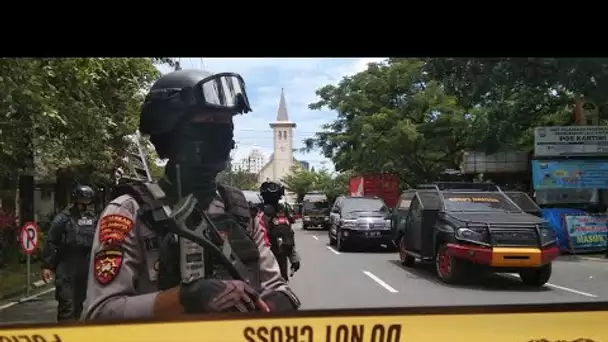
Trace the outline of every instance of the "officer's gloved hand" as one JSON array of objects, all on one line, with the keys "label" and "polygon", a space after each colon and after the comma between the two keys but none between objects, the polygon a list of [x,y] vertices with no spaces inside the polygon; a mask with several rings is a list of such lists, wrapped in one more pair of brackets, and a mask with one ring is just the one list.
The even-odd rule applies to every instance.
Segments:
[{"label": "officer's gloved hand", "polygon": [[180,303],[186,313],[203,313],[229,311],[241,311],[245,312],[250,311],[255,311],[259,304],[259,297],[255,290],[244,282],[233,280],[200,279],[190,283],[181,285],[180,292]]},{"label": "officer's gloved hand", "polygon": [[300,268],[300,261],[296,261],[291,263],[290,268],[292,272],[293,273],[297,272]]}]

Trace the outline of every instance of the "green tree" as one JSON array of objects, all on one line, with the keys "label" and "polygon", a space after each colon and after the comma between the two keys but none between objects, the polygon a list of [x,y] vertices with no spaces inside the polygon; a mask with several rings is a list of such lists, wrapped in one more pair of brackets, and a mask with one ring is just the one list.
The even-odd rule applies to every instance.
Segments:
[{"label": "green tree", "polygon": [[247,172],[246,170],[237,169],[232,171],[230,177],[230,185],[236,187],[242,190],[258,190],[257,180],[257,176],[255,174]]},{"label": "green tree", "polygon": [[241,169],[236,169],[229,164],[228,167],[218,175],[217,180],[218,183],[238,188],[242,190],[258,190],[257,179],[257,175],[246,171]]},{"label": "green tree", "polygon": [[608,58],[427,58],[424,69],[428,77],[441,83],[446,93],[455,96],[461,106],[470,110],[476,108],[479,114],[476,129],[477,147],[491,153],[499,149],[514,148],[532,150],[533,130],[535,126],[567,125],[573,123],[574,96],[583,96],[592,100],[599,106],[603,116],[608,118]]},{"label": "green tree", "polygon": [[347,194],[348,190],[348,181],[350,177],[350,173],[346,172],[335,174],[333,175],[324,169],[316,172],[315,189],[323,192],[326,194],[329,203],[333,203],[337,197]]},{"label": "green tree", "polygon": [[442,85],[427,78],[423,70],[425,62],[419,59],[394,59],[381,63],[370,64],[368,69],[355,75],[343,78],[337,86],[328,85],[316,91],[321,100],[310,105],[311,110],[325,108],[337,111],[337,119],[323,127],[324,131],[317,133],[316,137],[305,141],[306,149],[320,148],[324,155],[332,159],[337,171],[351,170],[355,172],[384,172],[397,174],[404,184],[414,184],[435,179],[445,168],[457,168],[463,150],[471,146],[476,136],[462,132],[471,132],[476,120],[475,116],[467,112],[457,102],[455,98],[444,93]]},{"label": "green tree", "polygon": [[[70,187],[75,179],[96,183],[107,183],[111,181],[116,167],[123,166],[129,149],[129,142],[125,140],[125,136],[134,132],[144,94],[151,84],[160,74],[154,64],[172,62],[167,58],[2,58],[0,62],[0,109],[4,114],[0,122],[0,178],[3,184],[15,184],[17,178],[25,174],[35,174],[42,178],[57,175],[56,200],[61,206],[66,198],[65,188]],[[2,193],[6,203],[11,203],[10,194]],[[7,192],[15,194],[15,187],[10,187]]]},{"label": "green tree", "polygon": [[290,173],[281,180],[287,190],[292,192],[296,194],[298,202],[302,201],[305,195],[309,192],[314,190],[317,183],[317,177],[316,173],[307,170],[300,165],[296,165],[292,167],[292,168]]},{"label": "green tree", "polygon": [[1,139],[0,144],[0,174],[9,175],[31,169],[32,165],[26,165],[24,157],[33,146],[36,158],[36,165],[48,172],[80,165],[88,165],[103,178],[121,161],[126,151],[124,137],[134,132],[137,124],[140,106],[143,100],[144,92],[159,75],[154,63],[170,61],[168,59],[130,58],[69,58],[17,59],[5,58],[0,60],[0,107],[6,115],[0,122]]}]

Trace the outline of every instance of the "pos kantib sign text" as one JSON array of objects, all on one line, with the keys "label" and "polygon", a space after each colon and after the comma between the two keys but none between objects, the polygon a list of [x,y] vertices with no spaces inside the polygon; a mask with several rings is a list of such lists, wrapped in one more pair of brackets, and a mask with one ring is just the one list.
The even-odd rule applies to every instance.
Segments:
[{"label": "pos kantib sign text", "polygon": [[552,127],[538,127],[535,129],[534,150],[535,157],[584,156],[588,156],[608,154],[608,126],[554,126]]}]

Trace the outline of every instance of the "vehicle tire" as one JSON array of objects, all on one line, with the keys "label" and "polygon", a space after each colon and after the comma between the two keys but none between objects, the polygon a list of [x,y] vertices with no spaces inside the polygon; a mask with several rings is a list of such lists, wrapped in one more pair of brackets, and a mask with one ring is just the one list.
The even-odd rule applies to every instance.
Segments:
[{"label": "vehicle tire", "polygon": [[407,267],[413,267],[415,264],[416,258],[408,254],[405,253],[406,249],[404,248],[405,244],[405,238],[402,236],[399,241],[399,245],[398,246],[401,263],[403,265]]},{"label": "vehicle tire", "polygon": [[459,259],[452,256],[447,253],[448,249],[446,244],[442,244],[437,250],[435,257],[435,264],[438,277],[444,282],[448,284],[456,284],[462,282],[465,277],[467,270],[467,265],[464,261]]},{"label": "vehicle tire", "polygon": [[330,246],[335,246],[337,244],[337,240],[336,239],[332,237],[331,232],[331,230],[328,230],[328,232],[329,242]]},{"label": "vehicle tire", "polygon": [[519,273],[521,279],[524,284],[529,286],[540,287],[547,283],[551,277],[552,271],[552,264],[548,264],[542,266],[538,268],[521,270]]},{"label": "vehicle tire", "polygon": [[302,229],[304,230],[308,230],[309,229],[308,225],[307,225],[303,223],[302,224]]},{"label": "vehicle tire", "polygon": [[345,252],[347,251],[349,247],[343,239],[340,234],[337,234],[337,250],[340,252]]}]

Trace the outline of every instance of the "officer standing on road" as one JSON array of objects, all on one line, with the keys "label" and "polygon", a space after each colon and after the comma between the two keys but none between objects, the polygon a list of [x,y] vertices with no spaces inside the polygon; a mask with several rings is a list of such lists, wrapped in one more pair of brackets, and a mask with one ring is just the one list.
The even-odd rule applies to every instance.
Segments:
[{"label": "officer standing on road", "polygon": [[58,302],[58,308],[57,321],[78,319],[82,311],[82,306],[86,296],[86,290],[89,261],[96,224],[95,214],[88,207],[94,197],[94,190],[88,185],[77,185],[71,193],[72,204],[57,215],[52,222],[46,239],[42,254],[43,263],[42,270],[44,281],[50,280],[54,273],[56,290],[55,295]]},{"label": "officer standing on road", "polygon": [[[282,275],[285,280],[289,280],[288,267],[288,259],[291,266],[291,270],[293,274],[300,269],[300,258],[295,247],[295,239],[294,232],[291,227],[295,220],[290,210],[284,205],[279,202],[284,195],[285,190],[283,186],[275,182],[267,181],[260,186],[260,193],[263,199],[264,207],[263,211],[258,214],[257,219],[260,226],[264,227],[267,232],[271,244],[271,248],[280,266]],[[285,218],[285,220],[280,219]]]},{"label": "officer standing on road", "polygon": [[[148,135],[159,156],[168,159],[164,178],[156,184],[134,182],[117,187],[112,201],[102,213],[95,237],[91,262],[93,271],[89,277],[89,286],[82,319],[170,318],[186,314],[231,311],[295,311],[301,304],[281,275],[279,267],[262,230],[251,218],[246,199],[241,190],[216,184],[216,177],[225,167],[234,146],[233,133],[233,115],[251,112],[242,76],[232,73],[213,74],[200,70],[179,70],[162,76],[152,87],[143,105],[140,120],[140,132]],[[216,248],[204,248],[196,246],[168,231],[152,214],[153,207],[174,212],[183,207],[179,199],[192,194],[199,202],[188,218],[197,216],[199,221],[205,212],[214,225],[207,224],[204,229],[220,237],[212,242],[225,251],[230,245],[246,273],[246,281],[236,280],[228,275],[228,265],[221,263]]]}]

